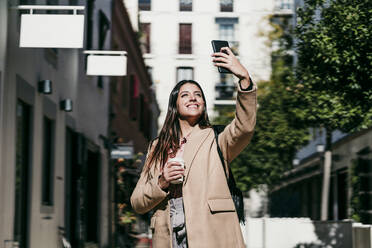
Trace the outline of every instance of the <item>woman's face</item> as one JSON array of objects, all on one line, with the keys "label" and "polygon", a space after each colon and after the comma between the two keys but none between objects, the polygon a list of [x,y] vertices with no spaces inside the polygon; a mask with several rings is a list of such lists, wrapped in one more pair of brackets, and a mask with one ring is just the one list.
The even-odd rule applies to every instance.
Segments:
[{"label": "woman's face", "polygon": [[205,102],[204,102],[200,88],[196,85],[191,83],[187,83],[183,85],[182,85],[179,91],[177,101],[177,109],[181,119],[189,120],[193,122],[194,122],[198,121],[201,115],[203,114]]}]

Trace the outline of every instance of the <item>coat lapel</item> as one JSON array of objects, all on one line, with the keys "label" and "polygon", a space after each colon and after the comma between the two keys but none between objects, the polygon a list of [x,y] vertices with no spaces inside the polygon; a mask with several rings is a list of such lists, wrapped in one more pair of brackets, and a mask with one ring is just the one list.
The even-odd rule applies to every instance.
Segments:
[{"label": "coat lapel", "polygon": [[208,136],[211,131],[210,129],[201,129],[198,124],[192,132],[190,136],[185,145],[185,149],[184,151],[183,158],[185,162],[186,170],[185,168],[185,173],[184,186],[187,181],[190,170],[193,164],[193,161],[196,155],[196,154]]}]

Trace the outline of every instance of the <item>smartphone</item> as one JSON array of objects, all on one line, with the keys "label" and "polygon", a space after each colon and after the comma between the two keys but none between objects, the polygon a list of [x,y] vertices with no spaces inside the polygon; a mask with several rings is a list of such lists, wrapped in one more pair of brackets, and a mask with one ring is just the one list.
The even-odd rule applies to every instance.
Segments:
[{"label": "smartphone", "polygon": [[[221,52],[221,48],[224,47],[229,47],[229,45],[227,41],[223,40],[212,40],[211,43],[212,43],[213,51],[216,52]],[[221,73],[232,73],[231,71],[223,67],[218,66],[218,71]],[[227,54],[227,52],[223,51],[223,52]]]}]

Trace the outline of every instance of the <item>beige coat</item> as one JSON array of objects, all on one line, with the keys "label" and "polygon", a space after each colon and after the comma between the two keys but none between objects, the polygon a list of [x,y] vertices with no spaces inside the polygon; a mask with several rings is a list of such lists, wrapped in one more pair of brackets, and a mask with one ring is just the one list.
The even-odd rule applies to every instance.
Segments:
[{"label": "beige coat", "polygon": [[[206,248],[231,247],[229,248],[245,247],[240,227],[233,203],[219,157],[217,150],[213,129],[211,128],[202,129],[197,125],[189,137],[184,150],[184,158],[186,167],[183,188],[183,197],[188,245],[191,248],[201,247]],[[153,247],[158,248],[172,247],[171,240],[171,233],[170,216],[168,200],[168,194],[158,186],[159,164],[146,175],[143,172],[131,197],[132,206],[136,212],[142,214],[154,209],[154,214],[151,219],[151,226],[153,234]],[[238,91],[235,119],[231,122],[219,136],[219,143],[225,159],[230,163],[248,144],[252,136],[256,119],[256,93],[255,89],[251,91]]]}]

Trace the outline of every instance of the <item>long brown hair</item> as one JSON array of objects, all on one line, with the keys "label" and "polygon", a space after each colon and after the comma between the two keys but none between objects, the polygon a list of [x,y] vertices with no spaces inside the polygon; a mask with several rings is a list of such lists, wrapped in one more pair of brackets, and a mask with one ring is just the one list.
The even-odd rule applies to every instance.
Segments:
[{"label": "long brown hair", "polygon": [[198,121],[200,128],[205,128],[210,127],[210,124],[207,112],[207,108],[205,96],[203,91],[200,85],[196,81],[190,80],[183,80],[178,82],[171,92],[169,98],[167,114],[164,123],[157,140],[155,147],[152,150],[151,148],[146,167],[146,172],[148,172],[152,166],[154,166],[159,161],[161,166],[164,166],[168,158],[168,154],[171,150],[174,154],[179,148],[179,144],[180,136],[181,131],[179,121],[179,113],[177,107],[177,101],[180,88],[185,84],[190,83],[196,85],[200,89],[204,103],[204,110]]}]

